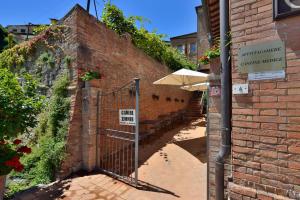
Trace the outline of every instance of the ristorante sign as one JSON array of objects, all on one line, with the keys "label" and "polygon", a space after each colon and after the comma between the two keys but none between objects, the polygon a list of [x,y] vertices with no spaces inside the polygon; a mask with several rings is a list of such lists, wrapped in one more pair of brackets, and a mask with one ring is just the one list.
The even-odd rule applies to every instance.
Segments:
[{"label": "ristorante sign", "polygon": [[300,0],[273,0],[273,14],[275,19],[277,19],[289,16],[294,15],[300,14]]},{"label": "ristorante sign", "polygon": [[238,71],[241,73],[248,73],[268,71],[276,71],[284,69],[286,66],[285,51],[285,47],[284,42],[279,40],[275,40],[277,41],[273,41],[263,42],[258,44],[241,47],[238,53]]}]

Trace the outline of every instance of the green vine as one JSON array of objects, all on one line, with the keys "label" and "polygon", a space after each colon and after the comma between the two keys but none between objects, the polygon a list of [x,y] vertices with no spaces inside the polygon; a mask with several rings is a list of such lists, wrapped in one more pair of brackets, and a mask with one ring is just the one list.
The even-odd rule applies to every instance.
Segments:
[{"label": "green vine", "polygon": [[177,70],[183,68],[194,69],[197,67],[193,63],[188,60],[185,56],[181,54],[175,49],[169,46],[162,40],[163,36],[154,32],[148,32],[144,27],[138,29],[136,25],[136,21],[142,21],[142,17],[130,17],[126,18],[121,10],[115,6],[107,2],[103,11],[102,18],[102,22],[106,24],[106,26],[113,30],[120,35],[127,33],[131,35],[132,39],[134,45],[144,51],[146,54],[162,63],[167,65],[171,70]]},{"label": "green vine", "polygon": [[9,68],[10,70],[15,72],[20,70],[24,65],[25,61],[27,60],[28,56],[33,54],[36,49],[36,47],[40,45],[44,45],[51,51],[55,51],[55,47],[49,44],[49,42],[62,39],[62,37],[65,27],[63,26],[52,26],[44,32],[44,34],[39,35],[29,41],[27,41],[15,46],[0,53],[0,68]]},{"label": "green vine", "polygon": [[40,184],[45,184],[54,181],[56,173],[59,171],[61,164],[65,156],[66,135],[67,135],[70,113],[70,99],[68,96],[68,92],[67,88],[70,82],[66,72],[59,77],[58,77],[53,86],[52,95],[43,112],[39,115],[37,127],[34,132],[34,139],[31,139],[32,153],[23,159],[22,160],[25,167],[23,173],[12,173],[9,178],[13,180],[17,178],[23,180],[17,183],[13,181],[9,184],[7,195],[9,196],[18,191]]},{"label": "green vine", "polygon": [[33,28],[33,34],[36,35],[37,35],[46,30],[49,28],[49,25],[40,25],[38,26]]}]

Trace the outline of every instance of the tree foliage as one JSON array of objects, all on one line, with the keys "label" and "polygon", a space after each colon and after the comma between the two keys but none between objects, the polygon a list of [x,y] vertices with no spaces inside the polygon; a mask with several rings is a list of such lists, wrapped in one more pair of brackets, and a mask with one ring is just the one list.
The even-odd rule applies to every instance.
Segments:
[{"label": "tree foliage", "polygon": [[185,56],[180,53],[175,49],[169,46],[162,40],[163,36],[154,32],[150,32],[143,28],[138,29],[136,25],[136,21],[142,21],[142,17],[134,17],[134,16],[126,18],[121,10],[114,5],[107,3],[103,11],[102,18],[102,22],[106,24],[106,26],[113,30],[120,35],[126,34],[127,33],[131,35],[133,44],[142,50],[148,55],[162,63],[167,65],[170,69],[175,70],[182,69],[180,68],[195,69],[196,65],[189,61]]},{"label": "tree foliage", "polygon": [[40,111],[42,107],[42,103],[41,98],[37,93],[37,84],[30,75],[26,74],[23,77],[23,88],[19,83],[16,76],[7,69],[0,69],[0,139],[7,138],[13,138],[20,134],[24,133],[35,126],[37,122],[36,120],[36,116]]},{"label": "tree foliage", "polygon": [[2,26],[0,24],[0,52],[8,45],[7,36],[8,38],[8,33],[6,29]]}]

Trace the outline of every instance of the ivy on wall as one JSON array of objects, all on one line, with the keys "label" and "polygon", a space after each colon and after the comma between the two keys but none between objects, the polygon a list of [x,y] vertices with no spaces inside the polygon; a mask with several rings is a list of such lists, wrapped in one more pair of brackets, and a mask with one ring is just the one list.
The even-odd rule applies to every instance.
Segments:
[{"label": "ivy on wall", "polygon": [[22,43],[6,50],[1,53],[0,54],[0,68],[7,68],[14,72],[18,71],[23,67],[28,55],[32,55],[38,46],[43,45],[48,49],[51,51],[55,51],[55,47],[51,45],[50,45],[48,41],[59,41],[63,38],[63,33],[66,27],[62,26],[51,26],[51,27],[44,31],[43,34],[37,36],[31,40]]},{"label": "ivy on wall", "polygon": [[130,17],[126,18],[121,10],[114,5],[107,3],[104,8],[102,16],[102,22],[106,24],[107,27],[113,30],[120,35],[126,34],[127,33],[131,35],[133,44],[137,47],[142,50],[148,55],[153,58],[166,65],[172,70],[177,70],[183,68],[192,69],[196,69],[196,65],[189,61],[185,56],[180,53],[175,49],[166,44],[162,39],[163,35],[156,34],[155,32],[150,32],[143,28],[138,29],[136,25],[136,21],[142,21],[142,17]]}]

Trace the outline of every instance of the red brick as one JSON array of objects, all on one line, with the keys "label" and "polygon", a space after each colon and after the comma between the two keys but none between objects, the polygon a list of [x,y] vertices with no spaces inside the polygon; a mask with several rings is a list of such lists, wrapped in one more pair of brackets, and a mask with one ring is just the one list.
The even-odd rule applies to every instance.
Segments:
[{"label": "red brick", "polygon": [[261,194],[258,194],[257,197],[258,200],[273,200],[273,197],[266,196]]},{"label": "red brick", "polygon": [[296,123],[300,124],[300,117],[288,117],[288,123]]},{"label": "red brick", "polygon": [[288,167],[294,169],[300,170],[300,162],[289,161],[288,163]]},{"label": "red brick", "polygon": [[238,114],[251,115],[257,115],[259,114],[259,110],[257,109],[232,109],[232,113],[234,114]]},{"label": "red brick", "polygon": [[233,121],[233,126],[241,127],[250,128],[259,128],[260,124],[260,123],[251,122],[237,121]]},{"label": "red brick", "polygon": [[287,138],[290,139],[300,139],[300,132],[287,132]]},{"label": "red brick", "polygon": [[[279,110],[279,116],[300,116],[300,109],[293,109],[294,110],[288,109],[290,110]],[[291,105],[291,109],[292,108],[292,104],[295,104],[293,103],[291,103],[290,107]]]},{"label": "red brick", "polygon": [[233,146],[232,150],[235,152],[241,153],[245,153],[249,154],[257,152],[258,150],[250,148],[245,147]]},{"label": "red brick", "polygon": [[260,181],[260,177],[251,175],[249,174],[237,172],[233,172],[233,177],[236,178],[245,180],[257,183],[261,182]]},{"label": "red brick", "polygon": [[269,4],[258,8],[258,13],[264,12],[270,10],[272,10],[272,4]]},{"label": "red brick", "polygon": [[278,88],[290,88],[288,89],[293,88],[299,88],[300,86],[300,81],[295,81],[291,82],[278,82],[277,85]]},{"label": "red brick", "polygon": [[279,130],[294,131],[299,131],[300,129],[300,125],[298,124],[280,124],[279,126]]},{"label": "red brick", "polygon": [[278,130],[278,124],[276,123],[261,123],[261,129],[274,130]]},{"label": "red brick", "polygon": [[253,105],[254,108],[260,108],[267,109],[271,108],[269,109],[276,108],[286,108],[286,102],[277,102],[279,103],[275,102],[277,103],[254,103],[254,107]]},{"label": "red brick", "polygon": [[275,151],[261,150],[259,150],[257,154],[257,156],[259,156],[264,157],[277,159],[277,152]]},{"label": "red brick", "polygon": [[260,138],[260,142],[264,143],[275,144],[278,142],[276,137],[265,137],[261,136]]},{"label": "red brick", "polygon": [[297,89],[288,89],[288,95],[298,95],[296,94],[300,95],[300,88],[295,88]]},{"label": "red brick", "polygon": [[291,74],[296,74],[300,73],[300,67],[288,67],[287,69],[287,73],[288,75]]},{"label": "red brick", "polygon": [[253,116],[253,121],[260,122],[275,123],[285,123],[286,121],[286,117],[270,116]]},{"label": "red brick", "polygon": [[264,110],[261,110],[260,113],[261,116],[267,115],[268,116],[274,116],[278,114],[277,110],[275,109],[268,109]]},{"label": "red brick", "polygon": [[286,89],[273,89],[271,90],[260,90],[254,91],[254,95],[261,96],[266,95],[264,96],[277,95],[285,95],[286,93]]},{"label": "red brick", "polygon": [[290,146],[288,149],[289,152],[292,153],[300,154],[300,145],[295,145],[297,144]]},{"label": "red brick", "polygon": [[277,97],[278,96],[261,96],[259,101],[262,102],[276,102],[278,100]]},{"label": "red brick", "polygon": [[261,90],[274,89],[276,88],[276,83],[272,83],[274,82],[270,83],[262,83],[258,84],[260,85],[260,88]]},{"label": "red brick", "polygon": [[233,185],[233,184],[229,186],[230,190],[236,193],[251,197],[255,198],[256,196],[256,190],[251,188],[241,186],[237,185]]},{"label": "red brick", "polygon": [[287,96],[279,96],[278,99],[279,102],[299,102],[300,100],[300,95],[289,95]]}]

